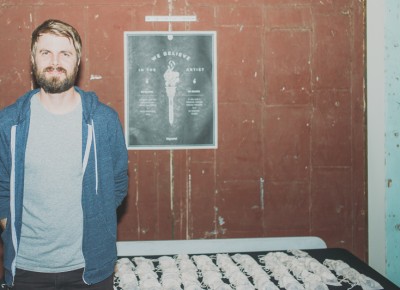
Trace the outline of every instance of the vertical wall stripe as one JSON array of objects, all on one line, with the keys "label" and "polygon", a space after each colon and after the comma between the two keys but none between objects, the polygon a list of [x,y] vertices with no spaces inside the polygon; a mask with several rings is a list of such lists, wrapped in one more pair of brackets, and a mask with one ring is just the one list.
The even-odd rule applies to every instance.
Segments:
[{"label": "vertical wall stripe", "polygon": [[367,8],[367,67],[367,116],[368,132],[367,136],[368,140],[368,209],[368,250],[368,264],[383,275],[386,275],[386,258],[385,209],[385,141],[385,104],[384,97],[385,93],[384,86],[384,34],[385,2],[381,0],[371,0],[366,2]]}]

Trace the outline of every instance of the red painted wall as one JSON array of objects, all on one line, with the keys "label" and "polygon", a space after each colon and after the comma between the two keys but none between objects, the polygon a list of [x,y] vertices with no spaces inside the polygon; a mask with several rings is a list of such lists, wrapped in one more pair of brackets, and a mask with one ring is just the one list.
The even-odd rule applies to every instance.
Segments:
[{"label": "red painted wall", "polygon": [[344,247],[365,260],[367,256],[367,221],[365,143],[364,39],[365,1],[353,0],[202,0],[71,0],[67,1],[33,0],[2,0],[0,7],[0,108],[10,104],[31,87],[29,55],[30,35],[34,28],[47,18],[57,18],[69,22],[80,31],[84,44],[80,85],[84,89],[96,91],[102,100],[116,109],[124,121],[124,92],[123,31],[168,31],[168,23],[145,22],[145,15],[197,15],[197,22],[171,24],[172,31],[217,30],[218,52],[218,101],[219,149],[213,150],[130,151],[130,182],[129,195],[120,211],[119,240],[189,239],[273,236],[314,235],[322,237],[330,247]]}]

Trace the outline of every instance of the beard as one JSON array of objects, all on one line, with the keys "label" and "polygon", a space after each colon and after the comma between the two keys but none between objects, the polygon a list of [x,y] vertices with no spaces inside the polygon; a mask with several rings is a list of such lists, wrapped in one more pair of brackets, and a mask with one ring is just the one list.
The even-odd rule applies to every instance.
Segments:
[{"label": "beard", "polygon": [[[75,66],[72,73],[68,74],[67,70],[61,67],[47,67],[40,72],[34,63],[33,68],[34,75],[38,86],[43,89],[46,93],[53,94],[63,93],[69,89],[74,86],[78,71],[78,65]],[[46,77],[46,72],[51,72],[55,70],[61,72],[65,74],[65,78],[61,80],[59,76]]]}]

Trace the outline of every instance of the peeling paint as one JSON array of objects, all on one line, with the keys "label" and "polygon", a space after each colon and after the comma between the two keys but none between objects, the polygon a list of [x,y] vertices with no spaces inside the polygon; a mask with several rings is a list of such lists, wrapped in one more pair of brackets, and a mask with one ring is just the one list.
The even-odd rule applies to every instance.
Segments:
[{"label": "peeling paint", "polygon": [[171,231],[172,239],[174,239],[175,235],[175,220],[174,201],[174,197],[175,199],[174,193],[175,195],[174,188],[174,151],[172,150],[170,150],[170,209],[172,218],[171,221]]},{"label": "peeling paint", "polygon": [[264,180],[261,176],[260,178],[260,205],[262,210],[264,210]]},{"label": "peeling paint", "polygon": [[[134,175],[135,181],[135,186],[136,194],[135,203],[136,213],[137,227],[137,231],[138,237],[140,237],[141,229],[141,219],[139,207],[139,200],[140,194],[139,185],[138,174],[136,174]],[[137,164],[134,164],[134,172],[137,173],[138,171]],[[127,161],[130,162],[130,161],[131,160]]]},{"label": "peeling paint", "polygon": [[247,120],[243,120],[242,123],[242,124],[249,123],[254,124],[255,122],[255,120],[254,119],[250,120],[250,121],[246,119]]},{"label": "peeling paint", "polygon": [[173,214],[174,208],[174,168],[173,164],[174,164],[173,160],[174,154],[173,150],[170,150],[170,209]]},{"label": "peeling paint", "polygon": [[92,75],[94,74],[90,75],[90,80],[101,80],[103,77],[100,75]]},{"label": "peeling paint", "polygon": [[225,224],[224,218],[220,216],[218,218],[218,224],[221,226]]},{"label": "peeling paint", "polygon": [[218,234],[219,233],[215,230],[213,231],[208,231],[204,233],[204,237],[205,239],[209,238],[213,238],[217,236]]},{"label": "peeling paint", "polygon": [[339,215],[342,211],[342,209],[345,207],[342,205],[340,205],[336,207],[336,211]]},{"label": "peeling paint", "polygon": [[[173,8],[173,2],[172,0],[168,0],[168,15],[171,16],[172,16]],[[168,26],[168,31],[172,31],[172,25],[171,21],[169,21]]]},{"label": "peeling paint", "polygon": [[192,187],[192,177],[190,171],[188,174],[187,186],[186,203],[186,239],[190,239],[189,222],[189,218],[191,215],[191,209],[190,204],[191,206]]}]

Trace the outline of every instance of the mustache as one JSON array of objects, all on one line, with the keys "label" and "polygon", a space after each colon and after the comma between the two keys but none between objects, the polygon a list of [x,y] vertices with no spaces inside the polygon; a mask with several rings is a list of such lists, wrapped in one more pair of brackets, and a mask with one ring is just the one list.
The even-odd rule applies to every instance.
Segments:
[{"label": "mustache", "polygon": [[65,68],[61,67],[57,66],[59,67],[48,66],[50,67],[47,67],[42,71],[47,72],[51,72],[55,71],[60,72],[67,74],[67,72]]}]

